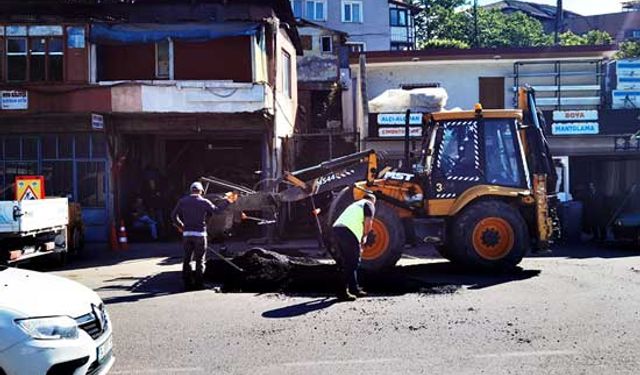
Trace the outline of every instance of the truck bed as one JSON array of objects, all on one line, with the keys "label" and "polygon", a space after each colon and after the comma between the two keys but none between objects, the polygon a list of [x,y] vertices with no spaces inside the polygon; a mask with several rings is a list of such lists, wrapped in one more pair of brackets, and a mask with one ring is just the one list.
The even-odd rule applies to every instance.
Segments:
[{"label": "truck bed", "polygon": [[36,200],[10,201],[0,201],[0,236],[26,236],[44,232],[63,227],[68,225],[68,198],[46,198],[48,199]]}]

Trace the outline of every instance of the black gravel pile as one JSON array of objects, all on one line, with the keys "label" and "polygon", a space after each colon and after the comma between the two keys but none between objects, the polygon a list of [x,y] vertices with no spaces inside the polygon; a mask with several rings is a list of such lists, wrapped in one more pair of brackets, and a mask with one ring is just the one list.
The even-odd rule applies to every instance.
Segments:
[{"label": "black gravel pile", "polygon": [[[327,264],[308,257],[292,257],[259,248],[253,248],[240,255],[230,259],[235,264],[245,271],[241,272],[217,258],[212,258],[207,262],[206,278],[210,281],[222,284],[222,292],[240,292],[263,293],[275,292],[313,294],[333,294],[340,289],[341,273],[336,264]],[[364,289],[373,294],[382,295],[396,295],[408,293],[433,294],[445,294],[454,293],[460,288],[460,284],[448,283],[437,283],[429,282],[424,273],[417,269],[410,267],[395,267],[387,271],[371,273],[360,271],[360,283]]]}]

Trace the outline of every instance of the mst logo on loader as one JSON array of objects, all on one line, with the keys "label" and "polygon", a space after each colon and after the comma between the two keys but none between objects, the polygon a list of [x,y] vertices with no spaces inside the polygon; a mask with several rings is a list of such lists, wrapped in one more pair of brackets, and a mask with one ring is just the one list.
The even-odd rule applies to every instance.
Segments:
[{"label": "mst logo on loader", "polygon": [[408,173],[390,171],[386,173],[385,172],[384,179],[386,180],[407,181],[411,181],[415,176],[414,174]]}]

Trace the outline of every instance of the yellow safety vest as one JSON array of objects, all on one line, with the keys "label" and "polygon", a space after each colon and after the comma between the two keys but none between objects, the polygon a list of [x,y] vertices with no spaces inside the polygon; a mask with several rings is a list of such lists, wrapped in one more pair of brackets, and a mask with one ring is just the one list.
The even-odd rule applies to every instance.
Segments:
[{"label": "yellow safety vest", "polygon": [[333,227],[341,226],[346,227],[354,234],[359,242],[364,234],[364,204],[371,204],[365,200],[360,200],[355,202],[348,206],[338,218],[333,225]]}]

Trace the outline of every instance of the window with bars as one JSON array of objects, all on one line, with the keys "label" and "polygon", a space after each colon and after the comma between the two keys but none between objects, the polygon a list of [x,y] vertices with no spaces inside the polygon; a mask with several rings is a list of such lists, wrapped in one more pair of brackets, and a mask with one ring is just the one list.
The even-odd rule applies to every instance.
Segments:
[{"label": "window with bars", "polygon": [[49,134],[38,137],[20,136],[0,138],[0,199],[10,200],[14,199],[14,185],[15,177],[21,175],[43,175],[45,179],[45,191],[47,196],[68,196],[73,201],[77,201],[84,207],[94,207],[103,208],[106,204],[106,193],[108,176],[106,147],[104,135],[100,133],[77,133],[75,134]]}]

